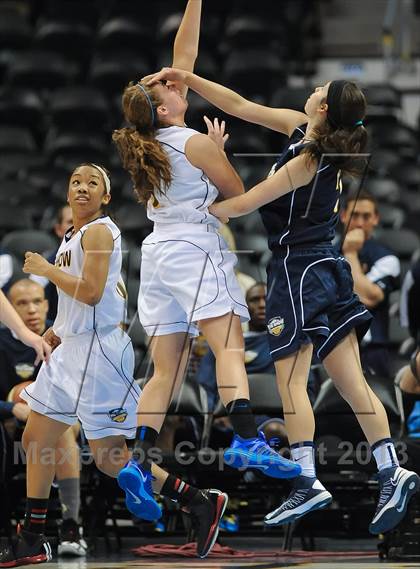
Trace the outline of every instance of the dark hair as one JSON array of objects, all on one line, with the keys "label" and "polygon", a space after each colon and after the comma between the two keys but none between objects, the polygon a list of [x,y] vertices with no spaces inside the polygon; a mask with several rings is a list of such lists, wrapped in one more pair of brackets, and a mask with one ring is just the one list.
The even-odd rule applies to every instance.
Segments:
[{"label": "dark hair", "polygon": [[58,208],[56,212],[55,221],[56,224],[61,225],[63,221],[64,215],[64,209],[71,206],[68,205],[70,204],[64,204]]},{"label": "dark hair", "polygon": [[[86,166],[94,168],[98,171],[102,179],[105,191],[106,193],[106,186],[104,178],[102,172],[96,167],[98,166],[106,173],[111,183],[111,178],[109,170],[104,166],[100,164],[96,164],[89,162],[85,163],[82,163],[75,167],[70,175],[72,176],[76,170],[82,167]],[[112,210],[112,206],[108,204],[101,206],[101,210],[103,214],[109,217],[114,220],[114,216]],[[111,186],[111,190],[110,194],[112,200],[112,183]]]},{"label": "dark hair", "polygon": [[252,290],[258,287],[267,287],[267,283],[263,282],[264,281],[259,281],[250,286],[246,292],[246,300],[248,303],[248,299],[250,294]]},{"label": "dark hair", "polygon": [[354,190],[347,194],[344,200],[344,209],[346,210],[351,202],[356,201],[356,202],[364,200],[369,201],[374,204],[376,214],[378,211],[378,199],[369,192],[365,190],[358,191]]},{"label": "dark hair", "polygon": [[169,158],[155,135],[158,124],[156,108],[161,102],[154,91],[149,86],[131,83],[125,88],[122,98],[122,104],[125,120],[133,125],[133,127],[125,127],[114,131],[112,138],[117,147],[124,167],[129,173],[134,185],[134,191],[140,203],[147,204],[150,198],[165,194],[172,180]]},{"label": "dark hair", "polygon": [[346,82],[343,88],[339,102],[340,107],[339,114],[346,118],[346,124],[350,126],[339,125],[335,126],[327,119],[323,125],[314,128],[315,140],[308,143],[304,151],[309,158],[319,162],[322,156],[326,154],[338,154],[338,156],[326,156],[327,160],[344,174],[359,175],[363,169],[362,161],[353,155],[362,153],[366,150],[368,136],[365,127],[361,124],[357,124],[364,118],[366,111],[366,100],[364,94],[354,82]]}]

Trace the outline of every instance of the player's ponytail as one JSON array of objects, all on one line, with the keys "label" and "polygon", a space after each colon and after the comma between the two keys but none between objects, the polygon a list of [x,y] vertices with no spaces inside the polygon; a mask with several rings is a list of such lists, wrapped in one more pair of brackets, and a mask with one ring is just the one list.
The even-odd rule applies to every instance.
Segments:
[{"label": "player's ponytail", "polygon": [[[365,152],[368,140],[367,132],[362,122],[366,112],[366,100],[363,93],[354,83],[336,81],[331,84],[339,84],[336,90],[339,99],[331,99],[335,104],[334,112],[328,112],[326,122],[314,129],[314,139],[306,146],[305,151],[311,159],[319,161],[323,155],[325,160],[343,172],[352,175],[359,175],[363,169],[365,161],[357,158],[357,154]],[[330,107],[331,103],[329,94],[327,101]]]},{"label": "player's ponytail", "polygon": [[140,203],[146,204],[151,197],[156,197],[165,193],[171,182],[171,170],[168,156],[155,136],[158,123],[156,108],[160,103],[155,94],[150,88],[140,84],[131,83],[124,91],[122,102],[123,110],[126,121],[132,124],[132,127],[125,127],[114,131],[112,138],[116,145],[122,160],[123,166],[129,173],[134,185],[134,191]]}]

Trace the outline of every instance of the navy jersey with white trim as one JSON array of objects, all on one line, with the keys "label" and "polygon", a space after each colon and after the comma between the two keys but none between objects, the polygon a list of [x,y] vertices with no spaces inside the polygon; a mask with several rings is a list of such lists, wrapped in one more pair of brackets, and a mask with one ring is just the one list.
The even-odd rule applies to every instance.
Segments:
[{"label": "navy jersey with white trim", "polygon": [[[307,185],[294,190],[272,202],[265,205],[259,210],[268,235],[269,247],[273,250],[284,245],[304,245],[311,246],[323,244],[330,244],[334,236],[336,224],[338,220],[339,200],[341,189],[340,171],[325,158],[320,161],[317,173],[312,181]],[[302,141],[305,134],[306,124],[295,129],[288,142],[287,146],[271,170],[269,175],[273,174],[290,160],[299,155],[308,143]]]},{"label": "navy jersey with white trim", "polygon": [[400,285],[400,264],[399,260],[393,252],[373,238],[366,240],[358,256],[363,269],[367,278],[381,288],[384,294],[384,298],[377,306],[369,308],[373,318],[370,330],[363,340],[377,344],[386,344],[389,340],[389,295],[394,291],[398,289]]}]

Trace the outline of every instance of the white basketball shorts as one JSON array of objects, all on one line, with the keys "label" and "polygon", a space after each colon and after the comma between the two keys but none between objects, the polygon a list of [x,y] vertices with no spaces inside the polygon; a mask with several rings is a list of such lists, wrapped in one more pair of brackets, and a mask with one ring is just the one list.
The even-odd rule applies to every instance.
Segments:
[{"label": "white basketball shorts", "polygon": [[136,415],[138,399],[141,391],[133,379],[134,365],[134,353],[130,338],[121,328],[108,327],[67,338],[53,351],[48,364],[43,364],[35,382],[22,392],[21,396],[33,410],[57,421],[71,425],[80,420],[86,435],[87,439],[98,439],[113,435],[122,435],[128,438],[134,438],[136,430]]},{"label": "white basketball shorts", "polygon": [[242,322],[249,321],[249,314],[245,299],[237,281],[234,271],[237,260],[236,255],[229,251],[225,241],[213,226],[187,223],[181,224],[155,224],[154,231],[143,241],[138,309],[140,322],[149,336],[170,334],[178,332],[187,332],[193,336],[198,336],[197,321],[220,316],[232,312],[240,317]]}]

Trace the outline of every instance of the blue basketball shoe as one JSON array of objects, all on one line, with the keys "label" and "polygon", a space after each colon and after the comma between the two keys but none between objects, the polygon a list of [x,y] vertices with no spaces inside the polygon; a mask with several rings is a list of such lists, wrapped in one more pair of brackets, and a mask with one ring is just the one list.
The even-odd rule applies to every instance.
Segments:
[{"label": "blue basketball shoe", "polygon": [[135,460],[130,460],[119,473],[117,478],[119,486],[126,492],[126,505],[128,510],[135,516],[144,520],[153,521],[161,518],[162,514],[161,508],[154,498],[152,486],[152,476],[150,472],[143,469]]},{"label": "blue basketball shoe", "polygon": [[231,445],[224,453],[224,460],[227,465],[236,468],[253,468],[258,469],[268,476],[276,478],[293,478],[297,476],[301,473],[301,467],[299,464],[284,458],[269,446],[263,433],[264,432],[260,432],[257,438],[244,439],[237,435],[235,435]]},{"label": "blue basketball shoe", "polygon": [[293,483],[293,488],[287,499],[280,507],[266,515],[264,519],[265,524],[271,526],[286,524],[290,523],[310,512],[327,506],[332,500],[332,496],[324,487],[318,479],[314,477],[299,476]]},{"label": "blue basketball shoe", "polygon": [[383,533],[392,529],[404,518],[409,501],[414,494],[419,490],[420,484],[420,478],[415,472],[409,471],[398,466],[394,466],[382,470],[378,473],[378,477],[380,486],[380,493],[378,505],[374,516],[369,528],[370,533],[375,534]]}]

